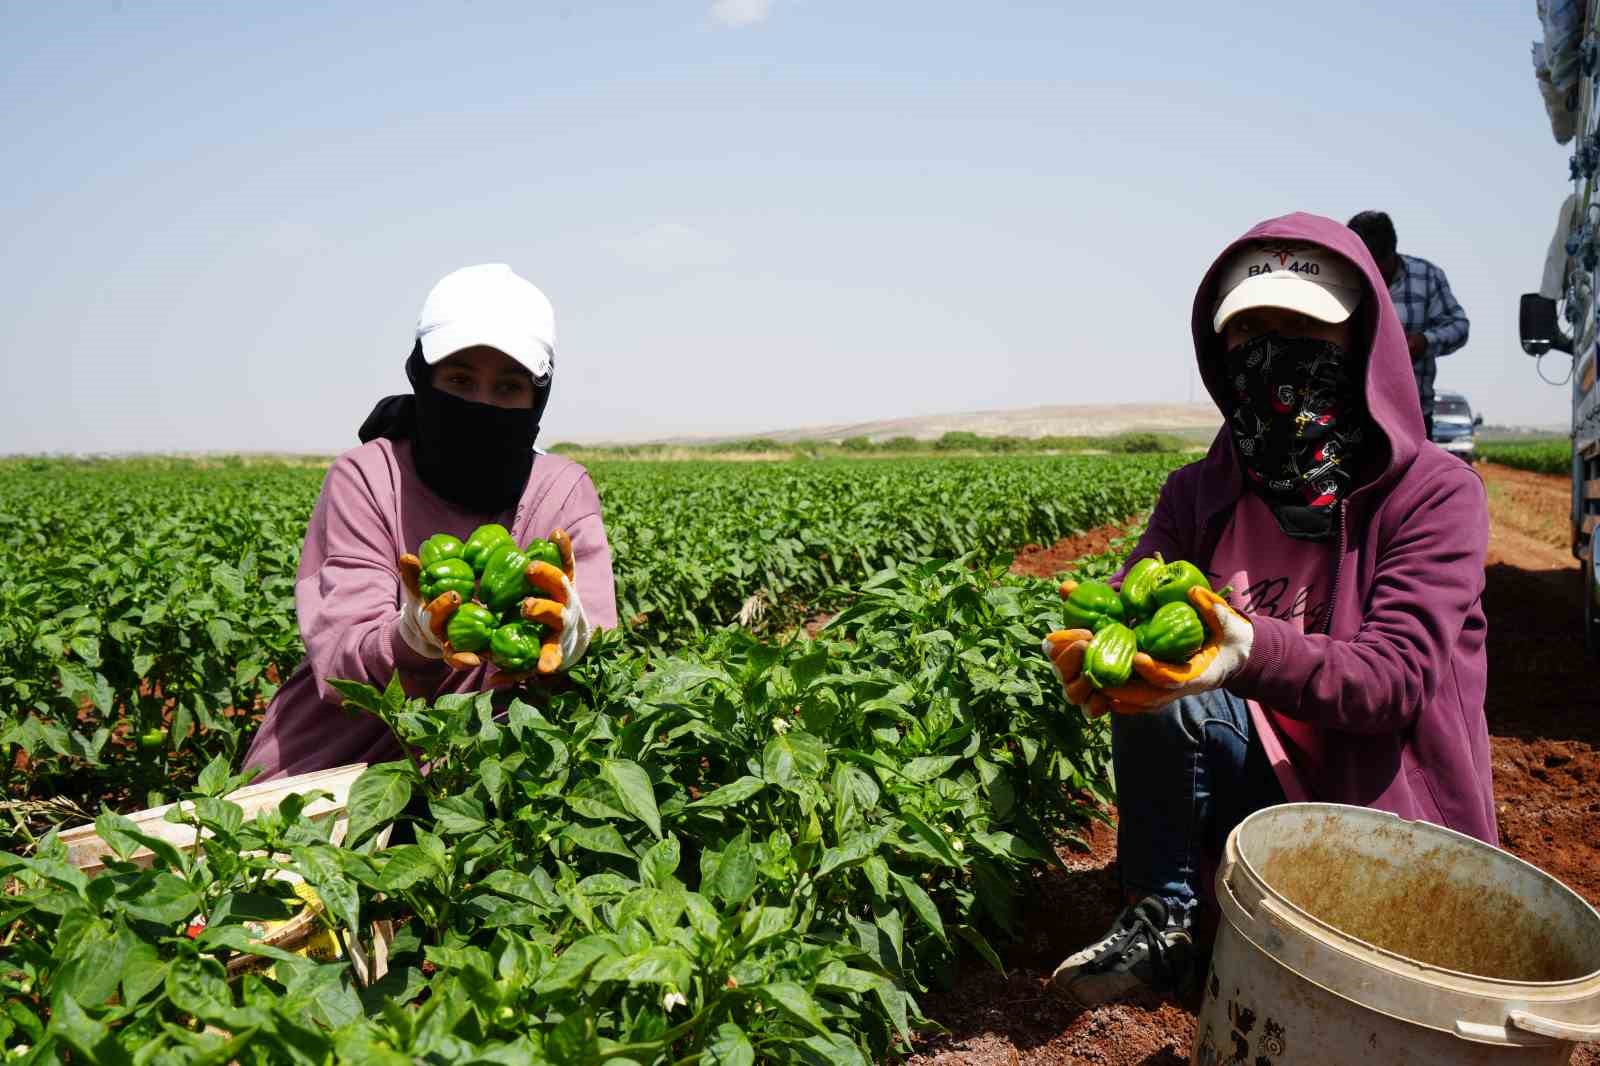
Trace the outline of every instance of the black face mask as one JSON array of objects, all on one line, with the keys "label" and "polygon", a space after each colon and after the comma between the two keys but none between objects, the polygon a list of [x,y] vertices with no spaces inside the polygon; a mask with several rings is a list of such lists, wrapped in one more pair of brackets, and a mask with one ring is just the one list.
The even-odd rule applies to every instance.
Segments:
[{"label": "black face mask", "polygon": [[513,508],[522,495],[535,458],[533,448],[550,388],[548,383],[536,389],[535,405],[530,409],[512,409],[466,401],[435,388],[419,345],[414,348],[405,366],[414,391],[411,396],[390,396],[379,402],[357,433],[363,443],[379,437],[410,440],[416,472],[435,495],[474,513],[492,515]]},{"label": "black face mask", "polygon": [[1248,484],[1269,504],[1283,533],[1293,538],[1317,540],[1332,536],[1336,508],[1353,486],[1354,473],[1373,434],[1365,409],[1358,365],[1344,349],[1332,342],[1268,334],[1224,353],[1227,381],[1236,401],[1228,423]]}]

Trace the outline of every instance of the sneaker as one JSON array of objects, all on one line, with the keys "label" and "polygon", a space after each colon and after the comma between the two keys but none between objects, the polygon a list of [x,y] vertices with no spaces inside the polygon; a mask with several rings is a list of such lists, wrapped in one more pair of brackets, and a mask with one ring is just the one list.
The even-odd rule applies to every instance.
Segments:
[{"label": "sneaker", "polygon": [[1057,993],[1080,1006],[1089,1007],[1126,998],[1144,989],[1164,994],[1179,992],[1193,965],[1193,942],[1186,925],[1173,917],[1164,899],[1151,895],[1121,913],[1111,929],[1103,937],[1065,959],[1052,975],[1052,986]]}]

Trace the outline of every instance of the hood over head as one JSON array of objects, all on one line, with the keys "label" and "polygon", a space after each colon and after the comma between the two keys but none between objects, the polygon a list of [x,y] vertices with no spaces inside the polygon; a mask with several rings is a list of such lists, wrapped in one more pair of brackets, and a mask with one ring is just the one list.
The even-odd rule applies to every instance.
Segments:
[{"label": "hood over head", "polygon": [[[1351,355],[1362,361],[1366,410],[1382,441],[1366,473],[1363,486],[1388,480],[1412,461],[1426,437],[1409,351],[1404,331],[1373,258],[1361,238],[1339,221],[1307,213],[1294,213],[1258,223],[1220,252],[1200,283],[1193,306],[1191,326],[1199,372],[1213,400],[1226,419],[1235,405],[1222,360],[1223,344],[1212,323],[1222,274],[1235,253],[1247,243],[1274,240],[1315,243],[1345,258],[1357,269],[1365,291],[1354,318],[1357,325]],[[1212,445],[1212,458],[1226,456],[1238,471],[1240,464],[1228,426],[1224,425]]]}]

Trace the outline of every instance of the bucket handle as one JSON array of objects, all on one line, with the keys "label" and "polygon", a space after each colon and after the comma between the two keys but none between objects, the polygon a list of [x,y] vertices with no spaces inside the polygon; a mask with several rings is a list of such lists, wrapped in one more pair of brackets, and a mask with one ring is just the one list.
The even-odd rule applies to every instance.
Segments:
[{"label": "bucket handle", "polygon": [[1508,1018],[1513,1026],[1538,1035],[1576,1043],[1600,1042],[1600,1024],[1589,1025],[1547,1018],[1525,1011],[1510,1011]]}]

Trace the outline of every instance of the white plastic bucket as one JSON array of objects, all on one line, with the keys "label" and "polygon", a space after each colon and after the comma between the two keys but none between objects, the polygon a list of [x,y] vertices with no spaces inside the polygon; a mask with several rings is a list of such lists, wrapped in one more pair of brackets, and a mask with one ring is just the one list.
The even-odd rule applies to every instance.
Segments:
[{"label": "white plastic bucket", "polygon": [[1365,808],[1330,804],[1290,804],[1262,810],[1244,820],[1229,836],[1215,883],[1222,918],[1190,1064],[1266,1066],[1347,1063],[1568,1063],[1577,1042],[1600,1041],[1600,914],[1564,885],[1516,857],[1456,832]]}]

